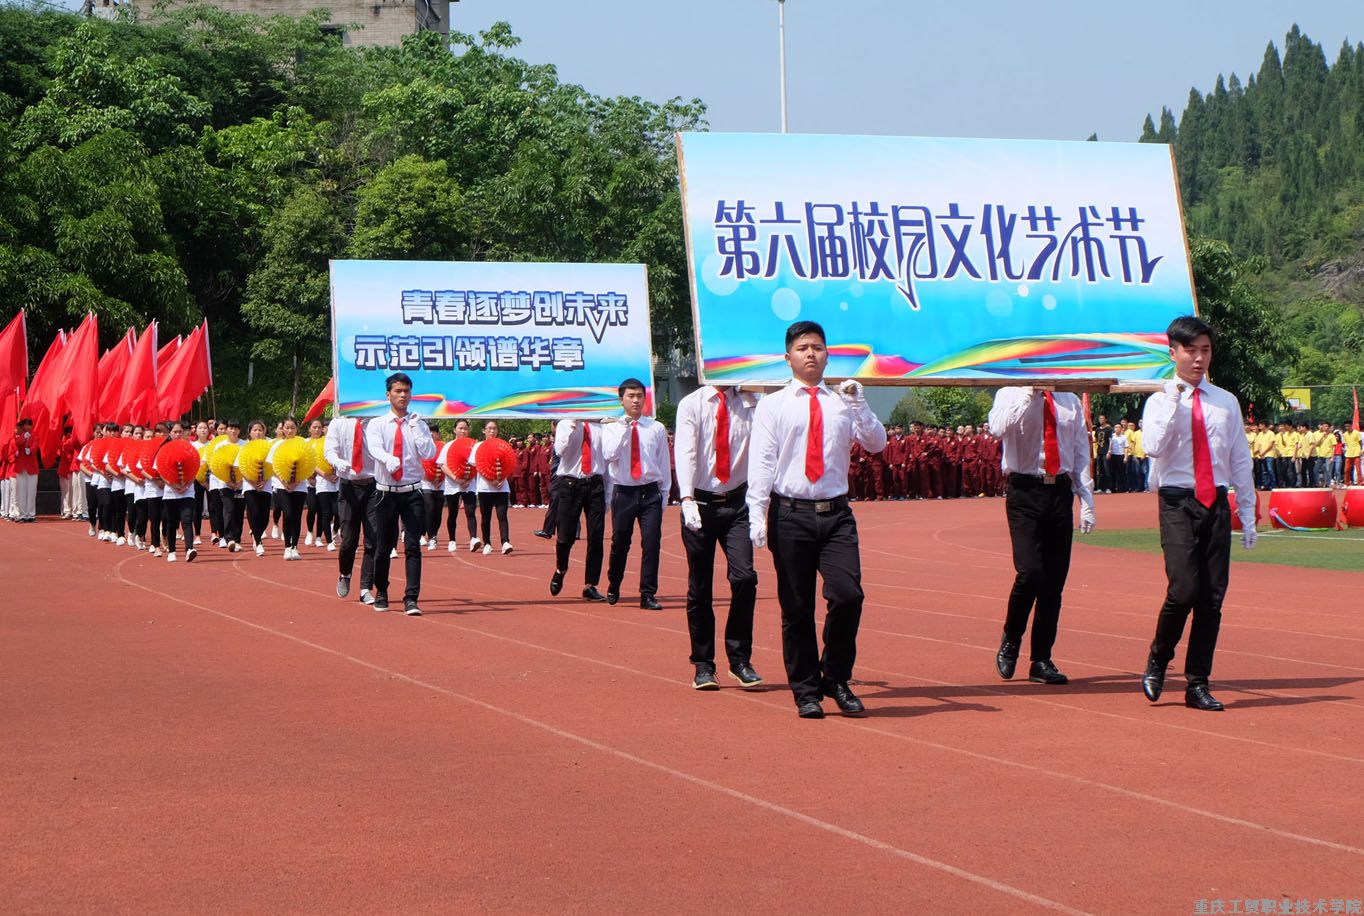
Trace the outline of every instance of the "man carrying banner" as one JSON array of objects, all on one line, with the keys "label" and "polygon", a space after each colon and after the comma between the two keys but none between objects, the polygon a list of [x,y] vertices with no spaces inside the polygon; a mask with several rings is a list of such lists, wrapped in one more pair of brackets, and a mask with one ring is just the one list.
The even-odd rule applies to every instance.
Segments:
[{"label": "man carrying banner", "polygon": [[598,602],[607,600],[598,589],[604,550],[605,483],[606,461],[600,424],[566,418],[557,423],[553,446],[557,460],[551,498],[554,503],[554,530],[556,541],[556,565],[549,587],[551,595],[558,595],[562,588],[572,549],[578,535],[580,517],[586,517],[587,550],[582,597],[589,601]]},{"label": "man carrying banner", "polygon": [[999,389],[989,416],[990,433],[1002,440],[1002,467],[1008,479],[1006,510],[1016,575],[1008,601],[1003,633],[996,659],[997,673],[1006,680],[1013,677],[1023,634],[1032,615],[1029,681],[1054,685],[1067,684],[1068,678],[1053,664],[1052,653],[1071,555],[1074,495],[1081,500],[1080,533],[1087,533],[1094,528],[1095,516],[1090,466],[1091,450],[1080,400],[1074,393],[1039,391],[1030,387],[1007,387]]},{"label": "man carrying banner", "polygon": [[692,687],[699,690],[718,690],[715,670],[715,618],[713,604],[714,559],[717,542],[725,554],[731,600],[725,630],[725,645],[730,674],[746,689],[764,683],[751,664],[754,611],[758,578],[753,568],[753,549],[749,534],[749,513],[745,502],[749,444],[754,400],[736,389],[705,386],[690,394],[678,404],[674,447],[683,521],[681,535],[688,562],[687,620],[691,643],[690,660],[695,669]]},{"label": "man carrying banner", "polygon": [[345,598],[349,595],[355,557],[362,528],[364,537],[364,552],[362,561],[360,601],[372,605],[376,546],[376,535],[370,520],[369,507],[375,493],[374,460],[365,447],[365,418],[338,417],[329,424],[324,442],[324,457],[333,467],[339,482],[337,516],[340,542],[338,556],[339,576],[336,591],[338,597]]},{"label": "man carrying banner", "polygon": [[1224,706],[1210,694],[1208,685],[1229,573],[1231,523],[1227,486],[1236,488],[1244,549],[1252,549],[1256,542],[1255,513],[1256,503],[1250,451],[1242,434],[1243,418],[1237,398],[1206,380],[1213,353],[1213,329],[1195,315],[1174,319],[1167,332],[1177,377],[1166,383],[1163,391],[1149,397],[1144,407],[1145,450],[1153,458],[1152,483],[1158,488],[1159,524],[1168,584],[1142,682],[1143,693],[1153,703],[1161,696],[1166,670],[1192,610],[1193,619],[1186,655],[1186,706],[1217,712]]},{"label": "man carrying banner", "polygon": [[[777,578],[785,666],[800,718],[823,718],[822,696],[832,696],[844,716],[862,716],[866,709],[849,687],[856,655],[856,639],[863,603],[857,526],[847,498],[849,457],[854,440],[873,453],[885,449],[886,431],[866,402],[860,384],[853,380],[843,382],[836,393],[823,382],[828,353],[824,329],[816,322],[798,321],[786,329],[784,354],[794,377],[785,388],[760,400],[755,411],[750,445],[748,505],[751,541],[758,548],[770,545]],[[823,575],[827,612],[822,656],[815,628],[815,573]]]},{"label": "man carrying banner", "polygon": [[659,611],[663,607],[656,599],[663,508],[671,482],[671,466],[666,430],[660,422],[643,415],[646,385],[635,377],[620,382],[618,392],[625,416],[603,427],[603,446],[613,490],[611,501],[612,547],[609,556],[607,602],[613,604],[618,600],[634,526],[638,520],[641,538],[640,608]]}]

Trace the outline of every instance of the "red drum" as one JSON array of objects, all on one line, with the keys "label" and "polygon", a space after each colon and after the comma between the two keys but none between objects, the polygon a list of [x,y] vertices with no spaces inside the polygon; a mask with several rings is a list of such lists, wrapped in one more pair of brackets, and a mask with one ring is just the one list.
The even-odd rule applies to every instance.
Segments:
[{"label": "red drum", "polygon": [[[1228,500],[1231,513],[1232,530],[1242,530],[1242,524],[1237,509],[1237,495],[1235,491],[1228,491]],[[1261,519],[1260,507],[1258,501],[1258,493],[1255,505],[1255,519],[1257,526]]]},{"label": "red drum", "polygon": [[1270,496],[1270,518],[1274,527],[1293,530],[1332,529],[1336,526],[1337,506],[1334,491],[1328,488],[1303,488],[1299,489],[1274,489]]},{"label": "red drum", "polygon": [[1364,487],[1346,487],[1344,501],[1342,508],[1343,520],[1350,528],[1364,528]]}]

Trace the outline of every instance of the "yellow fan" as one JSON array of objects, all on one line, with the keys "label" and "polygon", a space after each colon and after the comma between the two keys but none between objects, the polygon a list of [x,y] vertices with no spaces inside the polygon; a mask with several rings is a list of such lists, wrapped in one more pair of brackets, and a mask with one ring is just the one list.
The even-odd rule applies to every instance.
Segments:
[{"label": "yellow fan", "polygon": [[219,446],[213,451],[209,463],[212,475],[225,483],[235,486],[240,481],[240,474],[235,466],[236,459],[243,446],[239,443],[226,443]]},{"label": "yellow fan", "polygon": [[315,470],[319,473],[326,474],[330,474],[334,473],[334,467],[325,459],[325,438],[316,438],[307,440],[315,454]]},{"label": "yellow fan", "polygon": [[294,436],[279,443],[271,460],[272,474],[285,484],[291,486],[305,480],[313,474],[316,464],[316,455],[306,440]]},{"label": "yellow fan", "polygon": [[251,441],[242,446],[238,458],[243,478],[258,488],[271,477],[270,465],[265,461],[271,446],[270,440],[260,439]]},{"label": "yellow fan", "polygon": [[207,486],[210,468],[209,463],[204,457],[208,454],[207,443],[202,446],[196,445],[196,449],[199,453],[200,459],[198,470],[195,478],[196,482],[202,486]]}]

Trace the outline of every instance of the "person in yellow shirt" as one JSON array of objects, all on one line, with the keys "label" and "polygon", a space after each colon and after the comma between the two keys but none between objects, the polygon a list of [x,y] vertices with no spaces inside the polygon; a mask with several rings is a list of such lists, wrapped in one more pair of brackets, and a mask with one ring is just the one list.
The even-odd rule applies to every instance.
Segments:
[{"label": "person in yellow shirt", "polygon": [[1295,467],[1296,445],[1296,435],[1288,422],[1281,422],[1276,439],[1278,455],[1278,484],[1282,487],[1297,487],[1297,480]]},{"label": "person in yellow shirt", "polygon": [[1133,423],[1129,422],[1127,434],[1129,446],[1128,451],[1129,467],[1132,471],[1129,487],[1129,491],[1138,492],[1143,492],[1147,490],[1147,481],[1149,474],[1149,460],[1142,446],[1142,432],[1140,426],[1140,421]]},{"label": "person in yellow shirt", "polygon": [[1298,486],[1307,488],[1316,487],[1315,466],[1314,459],[1317,440],[1317,436],[1304,421],[1297,424],[1297,438],[1295,455],[1298,466]]},{"label": "person in yellow shirt", "polygon": [[1364,436],[1359,429],[1349,426],[1345,426],[1342,436],[1343,454],[1344,460],[1343,481],[1346,486],[1359,486],[1364,485],[1364,473],[1361,473],[1361,453],[1364,449]]},{"label": "person in yellow shirt", "polygon": [[1278,457],[1277,438],[1271,428],[1265,422],[1261,422],[1255,435],[1252,453],[1261,466],[1261,473],[1258,479],[1262,488],[1266,490],[1272,490],[1277,484],[1277,461]]},{"label": "person in yellow shirt", "polygon": [[1323,421],[1318,424],[1318,429],[1314,435],[1312,457],[1315,483],[1316,487],[1329,487],[1331,483],[1331,463],[1334,452],[1335,439],[1328,422]]}]

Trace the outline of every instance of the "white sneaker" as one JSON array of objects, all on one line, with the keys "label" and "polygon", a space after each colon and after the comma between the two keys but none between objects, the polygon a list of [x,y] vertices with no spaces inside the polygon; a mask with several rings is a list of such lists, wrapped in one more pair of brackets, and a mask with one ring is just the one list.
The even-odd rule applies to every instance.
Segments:
[{"label": "white sneaker", "polygon": [[452,540],[453,541],[448,542],[448,551],[453,554],[457,551],[457,542]]},{"label": "white sneaker", "polygon": [[219,547],[219,539],[217,536],[213,536],[211,540],[212,546]]},{"label": "white sneaker", "polygon": [[134,536],[133,541],[134,546],[136,549],[141,550],[143,546],[141,538],[138,536]]},{"label": "white sneaker", "polygon": [[482,551],[483,555],[487,556],[492,554],[493,550],[491,543],[483,546]]},{"label": "white sneaker", "polygon": [[265,555],[265,549],[263,543],[256,543],[254,549],[255,555],[259,557]]},{"label": "white sneaker", "polygon": [[277,526],[272,527],[270,536],[272,539],[279,540],[280,536],[279,530]]},{"label": "white sneaker", "polygon": [[313,536],[314,535],[310,532],[305,535],[304,544],[306,546],[312,546],[314,542]]},{"label": "white sneaker", "polygon": [[173,551],[167,551],[167,560],[169,563],[173,563],[177,561],[176,553]]},{"label": "white sneaker", "polygon": [[334,542],[328,542],[327,547],[327,552],[335,552],[337,548]]},{"label": "white sneaker", "polygon": [[92,526],[88,526],[87,537],[92,537],[96,536],[96,529]]},{"label": "white sneaker", "polygon": [[186,562],[192,562],[197,556],[197,550],[192,547],[187,549],[185,558]]},{"label": "white sneaker", "polygon": [[229,552],[235,553],[240,551],[241,548],[238,542],[233,541],[228,543]]},{"label": "white sneaker", "polygon": [[433,538],[427,542],[427,548],[428,552],[433,551],[437,548],[437,541]]},{"label": "white sneaker", "polygon": [[158,547],[154,547],[149,550],[150,556],[159,558],[162,554],[162,552]]},{"label": "white sneaker", "polygon": [[482,545],[481,539],[475,537],[470,543],[469,548],[470,552],[477,552]]},{"label": "white sneaker", "polygon": [[427,546],[428,540],[424,534],[419,537],[419,545],[423,547]]},{"label": "white sneaker", "polygon": [[399,556],[395,546],[391,551],[390,558],[395,559]]},{"label": "white sneaker", "polygon": [[127,543],[126,538],[122,536],[118,536],[115,542],[116,546],[123,546]]},{"label": "white sneaker", "polygon": [[191,546],[201,546],[201,538],[195,537],[193,541]]},{"label": "white sneaker", "polygon": [[230,546],[230,542],[225,538],[221,538],[216,541],[218,547],[222,549],[228,549]]},{"label": "white sneaker", "polygon": [[508,542],[503,542],[501,549],[501,552],[503,555],[507,555],[513,552],[513,546]]}]

